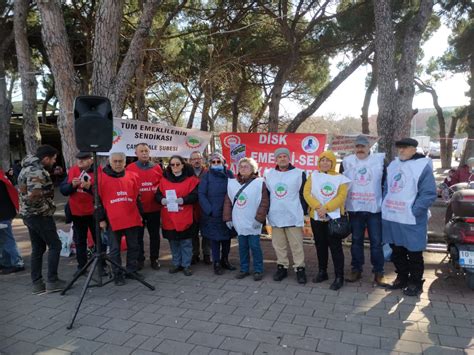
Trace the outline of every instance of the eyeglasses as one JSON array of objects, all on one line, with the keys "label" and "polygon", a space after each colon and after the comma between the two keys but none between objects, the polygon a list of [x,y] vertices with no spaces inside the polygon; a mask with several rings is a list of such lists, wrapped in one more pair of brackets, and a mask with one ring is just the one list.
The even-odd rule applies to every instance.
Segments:
[{"label": "eyeglasses", "polygon": [[223,162],[220,160],[212,160],[211,163],[214,164],[220,164]]},{"label": "eyeglasses", "polygon": [[245,169],[249,169],[253,168],[249,165],[242,165],[238,168],[244,170]]},{"label": "eyeglasses", "polygon": [[169,165],[173,167],[178,167],[182,165],[181,163],[170,163]]}]

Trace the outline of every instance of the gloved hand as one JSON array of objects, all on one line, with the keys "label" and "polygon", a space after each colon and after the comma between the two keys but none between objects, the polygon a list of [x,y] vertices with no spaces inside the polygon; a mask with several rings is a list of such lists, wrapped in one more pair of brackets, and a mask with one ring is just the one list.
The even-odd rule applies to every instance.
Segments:
[{"label": "gloved hand", "polygon": [[169,203],[168,202],[166,198],[162,198],[161,200],[161,204],[165,206]]},{"label": "gloved hand", "polygon": [[232,221],[228,221],[227,223],[226,221],[226,225],[228,229],[232,229],[233,227],[233,222]]},{"label": "gloved hand", "polygon": [[254,220],[252,224],[252,228],[257,229],[262,227],[262,224],[256,220]]},{"label": "gloved hand", "polygon": [[178,198],[177,197],[176,202],[178,205],[182,205],[184,202],[183,198]]}]

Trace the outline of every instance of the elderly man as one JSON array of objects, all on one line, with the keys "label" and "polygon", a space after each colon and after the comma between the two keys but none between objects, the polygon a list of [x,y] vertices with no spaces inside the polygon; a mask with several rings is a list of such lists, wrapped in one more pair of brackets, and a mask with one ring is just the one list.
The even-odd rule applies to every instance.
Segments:
[{"label": "elderly man", "polygon": [[364,262],[364,241],[365,231],[367,228],[370,242],[370,258],[374,275],[374,283],[380,286],[387,286],[384,277],[384,258],[382,246],[382,228],[381,215],[382,189],[386,171],[384,163],[385,153],[370,154],[370,145],[366,136],[360,134],[355,141],[355,154],[345,157],[340,167],[340,171],[352,181],[346,201],[346,208],[349,213],[351,226],[352,238],[351,254],[352,258],[352,272],[345,280],[352,283],[361,279]]},{"label": "elderly man", "polygon": [[141,269],[144,267],[144,229],[147,228],[150,240],[150,265],[152,269],[157,270],[160,268],[159,260],[160,242],[160,213],[161,205],[155,201],[155,194],[163,174],[161,166],[150,161],[150,149],[147,143],[138,143],[135,149],[135,153],[138,159],[137,161],[127,166],[127,170],[136,173],[138,177],[140,195],[140,199],[143,207],[143,220],[144,226],[140,229],[138,237],[138,242],[140,250],[138,260],[138,268]]},{"label": "elderly man", "polygon": [[[102,229],[109,227],[110,231],[110,259],[121,265],[120,247],[122,235],[126,237],[127,247],[127,257],[126,268],[128,272],[133,274],[137,278],[142,278],[144,277],[137,273],[139,249],[138,238],[139,233],[142,226],[141,205],[139,198],[139,189],[138,178],[136,174],[125,170],[126,158],[125,153],[111,153],[109,157],[109,163],[101,172],[99,176],[99,194],[103,208],[100,209],[98,218]],[[125,280],[124,276],[117,267],[113,264],[114,279],[115,285],[120,286],[125,285]]]},{"label": "elderly man", "polygon": [[424,267],[423,252],[426,248],[427,238],[428,209],[436,199],[436,187],[431,160],[416,152],[417,141],[410,138],[405,138],[396,142],[396,146],[398,150],[398,157],[387,167],[387,178],[384,188],[384,195],[382,206],[383,241],[393,247],[392,260],[395,266],[397,277],[389,289],[402,289],[404,294],[408,296],[416,296],[422,292]]},{"label": "elderly man", "polygon": [[301,170],[294,167],[290,162],[290,151],[285,147],[281,147],[275,150],[276,167],[266,171],[264,176],[266,184],[270,197],[270,208],[267,216],[269,223],[272,227],[272,242],[277,258],[277,270],[273,277],[274,281],[280,281],[287,277],[289,265],[288,252],[288,243],[292,251],[293,261],[298,283],[305,284],[307,281],[305,270],[305,266],[303,244],[303,235],[304,217],[307,207],[303,194],[304,186],[306,179],[306,174]]},{"label": "elderly man", "polygon": [[[195,234],[192,239],[193,249],[192,264],[195,264],[200,261],[200,257],[201,249],[202,247],[203,260],[206,265],[212,264],[210,255],[211,253],[211,243],[209,239],[202,237],[201,244],[199,234],[200,228],[197,228]],[[195,176],[200,179],[206,173],[208,169],[203,165],[203,158],[202,154],[198,151],[193,151],[190,156],[190,163],[193,168]],[[198,224],[200,219],[201,209],[199,203],[196,203],[194,207],[194,219]]]},{"label": "elderly man", "polygon": [[[53,217],[56,207],[54,201],[54,186],[49,172],[55,164],[58,152],[53,146],[43,145],[37,148],[35,156],[27,156],[22,163],[23,167],[19,175],[18,180],[20,195],[20,214],[29,232],[32,247],[31,262],[31,276],[33,284],[33,294],[38,294],[46,292],[55,292],[60,291],[66,286],[66,282],[58,278],[58,268],[62,244],[58,236],[55,222]],[[48,275],[46,285],[42,277],[42,259],[48,246]]]}]

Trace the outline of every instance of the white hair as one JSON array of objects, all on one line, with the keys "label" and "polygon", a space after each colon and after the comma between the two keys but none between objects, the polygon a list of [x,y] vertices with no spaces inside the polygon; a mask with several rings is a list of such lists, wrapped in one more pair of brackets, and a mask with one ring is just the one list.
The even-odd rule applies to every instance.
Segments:
[{"label": "white hair", "polygon": [[112,152],[109,156],[109,162],[113,162],[112,161],[113,156],[120,156],[125,162],[126,158],[126,154],[122,152]]},{"label": "white hair", "polygon": [[251,166],[252,170],[252,173],[257,173],[258,169],[258,164],[253,158],[249,158],[245,157],[243,158],[241,158],[238,163],[238,167],[240,167],[242,163],[247,163]]}]

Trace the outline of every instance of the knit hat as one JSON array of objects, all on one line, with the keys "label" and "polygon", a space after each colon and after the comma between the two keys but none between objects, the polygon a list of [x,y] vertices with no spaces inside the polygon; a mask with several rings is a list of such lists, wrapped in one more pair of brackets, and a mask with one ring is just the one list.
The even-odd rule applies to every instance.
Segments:
[{"label": "knit hat", "polygon": [[58,155],[59,153],[57,149],[49,145],[42,145],[38,147],[35,155],[41,160],[46,157],[53,157],[54,155]]},{"label": "knit hat", "polygon": [[223,155],[217,151],[211,154],[210,154],[209,158],[209,162],[210,164],[212,160],[218,159],[222,161],[223,165],[225,165],[226,161]]},{"label": "knit hat", "polygon": [[279,147],[281,148],[277,148],[274,153],[274,157],[276,158],[281,154],[286,154],[290,159],[290,152],[288,148],[284,147]]}]

